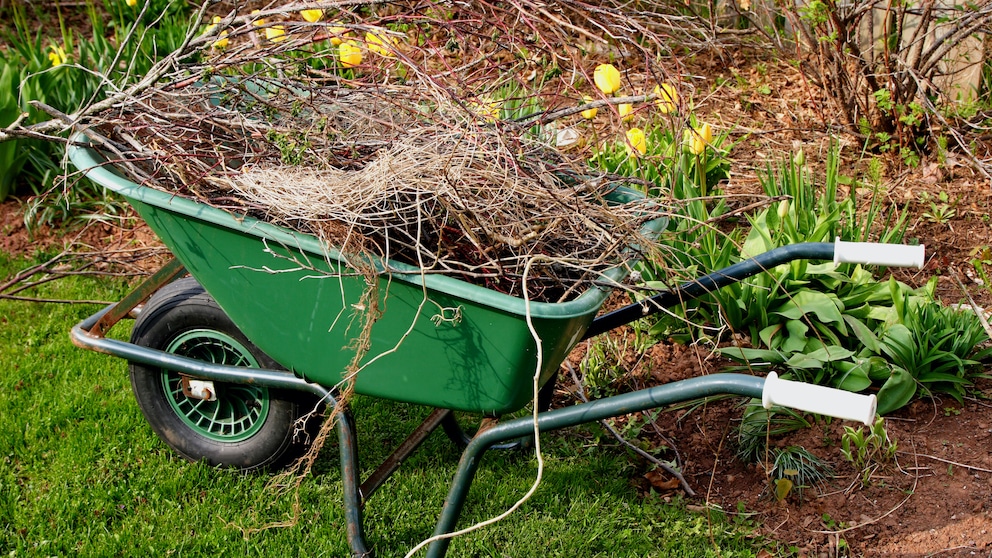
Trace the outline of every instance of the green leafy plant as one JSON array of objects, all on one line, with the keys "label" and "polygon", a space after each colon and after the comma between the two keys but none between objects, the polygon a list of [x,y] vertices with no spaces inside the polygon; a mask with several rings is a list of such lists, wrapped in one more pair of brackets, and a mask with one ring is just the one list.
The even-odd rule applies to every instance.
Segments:
[{"label": "green leafy plant", "polygon": [[737,447],[736,454],[739,459],[746,463],[752,463],[761,462],[767,459],[774,460],[774,456],[768,454],[766,441],[771,438],[813,426],[799,411],[783,407],[764,408],[760,400],[752,399],[745,405],[737,435]]},{"label": "green leafy plant", "polygon": [[970,311],[942,306],[933,299],[932,292],[936,285],[936,278],[926,286],[927,296],[919,297],[906,296],[894,297],[895,303],[887,319],[888,324],[879,334],[880,350],[892,363],[890,376],[879,391],[879,413],[883,414],[902,406],[914,396],[919,388],[927,395],[942,393],[962,402],[968,388],[977,377],[987,377],[977,365],[992,354],[992,348],[981,349],[981,344],[988,340],[988,335],[975,314]]},{"label": "green leafy plant", "polygon": [[[177,48],[187,32],[189,6],[177,0],[155,0],[141,21],[137,21],[139,11],[121,2],[107,0],[102,12],[90,3],[87,11],[91,28],[84,39],[75,35],[67,25],[57,4],[55,25],[41,25],[40,29],[57,28],[59,33],[43,35],[32,22],[36,20],[53,24],[41,8],[29,13],[30,4],[17,2],[9,7],[11,27],[6,28],[4,39],[9,48],[0,51],[0,126],[7,126],[20,117],[25,126],[52,117],[29,102],[37,101],[64,113],[70,113],[102,96],[107,87],[124,85],[144,75],[159,56]],[[50,192],[55,195],[35,200],[35,204],[60,206],[64,209],[33,208],[27,213],[37,219],[54,219],[66,214],[73,215],[100,210],[113,201],[105,197],[100,189],[85,181],[68,188],[54,188],[61,173],[62,150],[58,143],[19,139],[0,143],[0,201],[13,192],[13,184],[23,184],[35,195]],[[136,33],[128,40],[124,40],[133,25]]]},{"label": "green leafy plant", "polygon": [[845,459],[860,471],[861,484],[867,487],[874,472],[885,463],[893,460],[898,448],[897,443],[889,439],[883,418],[878,417],[872,426],[865,432],[861,426],[856,429],[846,426],[844,428],[845,432],[842,437],[840,450]]},{"label": "green leafy plant", "polygon": [[834,475],[832,468],[820,458],[802,447],[798,446],[788,446],[784,448],[778,448],[773,451],[775,455],[771,475],[771,487],[774,497],[780,501],[785,499],[793,492],[797,493],[801,501],[805,489],[819,485]]},{"label": "green leafy plant", "polygon": [[[625,141],[617,141],[596,152],[590,162],[593,167],[636,179],[647,194],[664,196],[672,202],[672,214],[668,230],[664,232],[659,244],[665,248],[657,260],[642,262],[638,270],[645,285],[652,289],[664,289],[705,272],[733,264],[741,234],[736,229],[726,233],[718,227],[719,222],[727,217],[727,206],[719,186],[729,175],[729,162],[723,154],[727,138],[726,134],[717,135],[701,153],[693,153],[688,147],[687,134],[693,134],[689,129],[680,130],[666,123],[647,130],[644,156],[635,157],[628,154]],[[655,337],[666,335],[685,337],[685,321],[718,323],[718,308],[711,299],[688,301],[685,306],[674,310],[678,316],[673,322],[654,320],[650,333]],[[690,129],[699,124],[690,116]]]},{"label": "green leafy plant", "polygon": [[955,217],[956,213],[954,206],[956,202],[952,204],[946,191],[940,191],[935,199],[927,192],[922,193],[920,197],[921,203],[929,205],[929,210],[922,212],[922,217],[931,222],[939,224],[945,224]]},{"label": "green leafy plant", "polygon": [[[749,368],[779,368],[786,377],[852,391],[877,390],[880,414],[889,413],[908,403],[921,385],[925,393],[944,392],[960,399],[970,382],[974,363],[986,357],[975,348],[986,339],[976,317],[942,307],[933,297],[933,285],[917,291],[893,280],[880,283],[868,269],[858,266],[793,262],[721,291],[723,318],[739,332],[748,333],[752,347],[726,347],[717,350],[722,354],[746,363]],[[751,218],[751,230],[743,244],[742,257],[753,256],[782,245],[807,241],[828,241],[837,236],[845,240],[899,242],[906,227],[905,216],[883,215],[874,199],[865,211],[858,211],[854,193],[841,201],[838,197],[837,158],[830,153],[823,192],[815,191],[799,155],[783,165],[777,174],[769,172],[763,182],[768,195],[788,195],[790,199]]]}]

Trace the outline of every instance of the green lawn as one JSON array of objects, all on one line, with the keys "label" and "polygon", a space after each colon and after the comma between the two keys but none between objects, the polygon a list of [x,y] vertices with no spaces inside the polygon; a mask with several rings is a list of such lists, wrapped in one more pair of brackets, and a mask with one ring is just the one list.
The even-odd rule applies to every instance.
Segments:
[{"label": "green lawn", "polygon": [[[244,535],[240,528],[257,528],[269,521],[285,519],[293,506],[291,497],[274,498],[266,488],[267,475],[246,476],[187,462],[173,455],[146,425],[131,394],[125,361],[73,347],[67,334],[73,324],[98,309],[94,306],[41,304],[0,300],[0,556],[183,556],[347,556],[336,446],[326,446],[314,474],[302,482],[299,493],[301,511],[297,525]],[[533,498],[504,522],[455,540],[448,556],[574,557],[579,556],[754,556],[759,550],[747,524],[714,520],[687,512],[683,502],[665,503],[656,497],[640,498],[628,480],[637,471],[626,454],[614,447],[588,448],[567,432],[544,437],[546,468],[544,482]],[[369,501],[365,511],[367,540],[379,557],[400,556],[431,533],[457,462],[458,450],[439,432]],[[490,453],[480,470],[460,525],[497,515],[526,492],[536,473],[536,460],[524,452]],[[430,410],[359,397],[354,403],[365,474]],[[124,294],[127,286],[117,280],[74,278],[47,285],[39,295],[64,298],[115,299]],[[0,254],[0,277],[8,276],[29,263]],[[123,323],[114,336],[126,336],[129,323]]]}]

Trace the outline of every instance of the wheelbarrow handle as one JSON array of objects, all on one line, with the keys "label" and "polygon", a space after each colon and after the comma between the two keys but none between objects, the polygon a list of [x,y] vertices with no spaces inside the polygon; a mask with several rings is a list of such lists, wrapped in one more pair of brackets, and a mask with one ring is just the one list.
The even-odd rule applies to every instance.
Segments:
[{"label": "wheelbarrow handle", "polygon": [[775,405],[792,408],[804,411],[862,423],[868,426],[872,425],[876,417],[877,400],[875,394],[863,395],[828,387],[782,379],[774,372],[768,372],[762,391],[762,406],[767,409]]},{"label": "wheelbarrow handle", "polygon": [[846,242],[837,237],[835,241],[833,262],[837,264],[844,263],[852,263],[890,267],[911,267],[922,268],[925,260],[925,245],[914,246],[893,244],[857,242]]},{"label": "wheelbarrow handle", "polygon": [[913,246],[875,243],[845,242],[838,239],[833,243],[800,243],[778,247],[725,268],[684,283],[677,287],[595,318],[582,339],[587,339],[666,309],[681,305],[686,302],[763,272],[782,264],[797,260],[808,260],[833,261],[837,263],[855,263],[896,267],[923,267],[926,250],[923,245]]}]

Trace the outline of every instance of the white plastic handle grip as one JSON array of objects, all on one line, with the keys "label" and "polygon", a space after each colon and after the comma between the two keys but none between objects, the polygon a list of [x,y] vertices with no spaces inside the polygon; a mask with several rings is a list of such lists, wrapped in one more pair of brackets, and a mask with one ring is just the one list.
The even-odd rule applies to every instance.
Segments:
[{"label": "white plastic handle grip", "polygon": [[914,246],[895,244],[852,242],[841,241],[838,237],[835,241],[834,254],[834,264],[843,263],[853,263],[891,267],[911,267],[922,268],[925,261],[925,245]]},{"label": "white plastic handle grip", "polygon": [[774,405],[788,407],[847,420],[858,421],[870,427],[874,422],[877,403],[875,395],[862,395],[828,387],[781,379],[773,372],[769,372],[762,391],[762,406],[767,409]]}]

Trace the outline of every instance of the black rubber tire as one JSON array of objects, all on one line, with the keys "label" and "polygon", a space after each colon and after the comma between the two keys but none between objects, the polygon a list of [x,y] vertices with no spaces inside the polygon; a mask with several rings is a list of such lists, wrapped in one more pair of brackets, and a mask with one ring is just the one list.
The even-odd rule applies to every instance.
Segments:
[{"label": "black rubber tire", "polygon": [[[275,469],[303,453],[311,438],[298,428],[297,419],[314,409],[315,397],[300,393],[226,383],[215,383],[218,401],[206,402],[190,398],[175,390],[181,376],[176,372],[130,363],[130,380],[138,405],[154,432],[176,452],[192,462],[203,461],[213,466],[249,471]],[[251,343],[195,279],[186,277],[167,285],[154,294],[136,320],[130,342],[144,347],[216,362],[231,364],[236,363],[272,369],[282,369],[279,365]],[[201,426],[193,420],[207,421]]]},{"label": "black rubber tire", "polygon": [[[442,419],[441,426],[448,438],[460,448],[465,448],[473,437],[460,424],[454,413],[450,413]],[[540,389],[538,393],[538,412],[549,411],[557,383],[558,376],[556,372]],[[522,438],[494,445],[489,449],[504,450],[531,447],[533,436],[526,436]],[[475,431],[473,428],[473,436]]]}]

